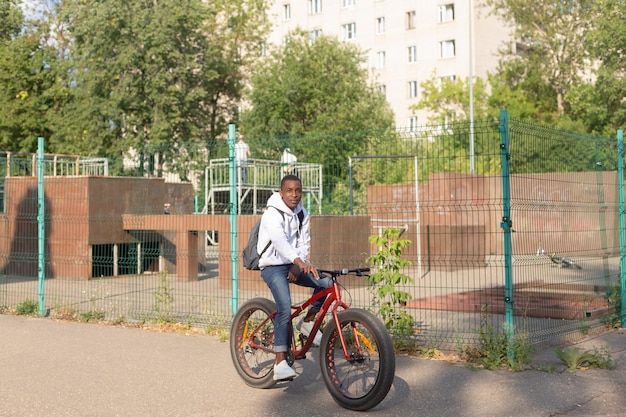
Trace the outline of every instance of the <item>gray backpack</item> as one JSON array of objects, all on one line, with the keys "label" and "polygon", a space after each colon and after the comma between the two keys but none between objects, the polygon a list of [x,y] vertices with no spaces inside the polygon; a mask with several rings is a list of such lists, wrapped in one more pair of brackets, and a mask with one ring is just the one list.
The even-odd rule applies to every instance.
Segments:
[{"label": "gray backpack", "polygon": [[[264,254],[271,244],[271,241],[267,243],[263,250],[259,254],[257,251],[258,234],[260,229],[261,219],[260,218],[251,229],[249,239],[242,253],[242,261],[245,268],[249,270],[259,270],[259,263],[260,257]],[[304,217],[304,211],[302,210],[297,214],[299,221],[298,236],[300,234]],[[285,213],[282,211],[274,207],[278,211],[280,212],[284,220]]]}]

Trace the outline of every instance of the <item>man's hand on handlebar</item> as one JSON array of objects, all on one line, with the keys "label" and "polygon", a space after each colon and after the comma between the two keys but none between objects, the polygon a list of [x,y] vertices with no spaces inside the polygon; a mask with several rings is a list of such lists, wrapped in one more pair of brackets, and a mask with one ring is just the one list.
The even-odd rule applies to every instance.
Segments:
[{"label": "man's hand on handlebar", "polygon": [[300,273],[311,274],[316,278],[314,279],[319,279],[319,273],[316,267],[310,264],[306,263],[299,258],[294,259],[294,263],[289,270],[288,276],[288,280],[291,284],[297,282]]}]

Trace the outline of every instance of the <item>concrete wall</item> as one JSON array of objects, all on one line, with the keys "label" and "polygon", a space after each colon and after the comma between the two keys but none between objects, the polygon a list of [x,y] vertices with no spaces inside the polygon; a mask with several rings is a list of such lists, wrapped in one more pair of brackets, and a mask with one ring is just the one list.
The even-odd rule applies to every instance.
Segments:
[{"label": "concrete wall", "polygon": [[[163,179],[155,179],[116,177],[99,177],[80,176],[76,177],[45,177],[46,236],[45,243],[47,259],[46,277],[56,277],[86,279],[91,277],[91,245],[137,242],[137,238],[122,229],[122,214],[163,213],[163,205],[166,201],[172,204],[172,212],[189,213],[193,212],[193,190],[190,184],[177,184],[165,183]],[[37,276],[38,237],[37,222],[37,177],[8,177],[5,183],[5,212],[0,215],[0,252],[5,255],[0,258],[0,267],[6,275]]]},{"label": "concrete wall", "polygon": [[[427,184],[420,184],[417,199],[414,185],[373,185],[368,188],[368,212],[375,227],[407,227],[402,237],[414,242],[404,253],[414,262],[421,255],[422,262],[436,268],[470,267],[484,265],[490,257],[500,257],[503,253],[503,232],[501,225],[503,212],[502,189],[502,178],[495,176],[475,176],[453,173],[431,174]],[[512,235],[513,251],[516,255],[535,254],[540,242],[547,252],[568,253],[583,252],[587,256],[618,252],[619,248],[619,228],[617,182],[617,172],[584,172],[580,173],[562,173],[510,175],[511,199],[511,219],[515,231]]]},{"label": "concrete wall", "polygon": [[[218,271],[221,285],[230,286],[232,267],[230,252],[230,224],[228,215],[193,215],[193,190],[191,184],[171,184],[159,179],[78,176],[74,177],[47,177],[45,183],[46,231],[46,277],[85,279],[92,278],[93,246],[143,242],[157,242],[162,251],[163,265],[150,265],[144,268],[151,271],[165,270],[177,274],[179,280],[196,280],[204,259],[205,242],[203,230],[216,230],[219,237]],[[503,252],[501,177],[474,176],[450,173],[432,174],[427,184],[420,184],[417,192],[414,185],[372,186],[368,187],[368,213],[364,216],[312,216],[311,225],[313,263],[327,269],[366,266],[365,259],[377,250],[367,241],[370,235],[382,232],[385,227],[401,227],[404,231],[403,236],[414,243],[405,250],[406,257],[431,269],[452,269],[485,266],[491,257],[501,257]],[[515,255],[534,254],[540,241],[548,253],[593,255],[614,254],[619,250],[616,172],[511,175],[513,235],[513,251]],[[0,267],[5,275],[36,277],[38,272],[37,181],[36,177],[8,177],[5,186],[5,212],[0,215]],[[238,254],[247,242],[249,231],[260,216],[237,216]],[[243,282],[261,282],[258,273],[245,270],[240,262],[239,275]],[[170,217],[163,214],[164,202],[172,204]]]}]

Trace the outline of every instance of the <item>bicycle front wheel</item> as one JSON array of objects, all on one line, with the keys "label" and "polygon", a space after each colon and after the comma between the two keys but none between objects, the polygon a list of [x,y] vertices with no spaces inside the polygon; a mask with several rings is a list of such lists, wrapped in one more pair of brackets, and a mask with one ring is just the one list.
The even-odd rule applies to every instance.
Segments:
[{"label": "bicycle front wheel", "polygon": [[[349,309],[339,313],[339,325],[333,320],[325,327],[320,350],[320,363],[323,379],[334,400],[340,405],[348,409],[359,411],[365,411],[377,405],[385,398],[389,391],[395,375],[395,355],[391,338],[382,322],[372,314],[364,310],[358,309]],[[348,359],[344,354],[340,334],[342,334],[348,354]]]},{"label": "bicycle front wheel", "polygon": [[[276,309],[275,303],[269,299],[261,298],[256,298],[248,301],[242,305],[233,319],[230,336],[230,347],[232,360],[238,373],[247,385],[256,388],[270,388],[276,383],[273,379],[273,366],[275,361],[274,346],[274,327],[273,320],[267,320],[259,330],[258,328]],[[250,337],[254,330],[258,330],[251,340]]]}]

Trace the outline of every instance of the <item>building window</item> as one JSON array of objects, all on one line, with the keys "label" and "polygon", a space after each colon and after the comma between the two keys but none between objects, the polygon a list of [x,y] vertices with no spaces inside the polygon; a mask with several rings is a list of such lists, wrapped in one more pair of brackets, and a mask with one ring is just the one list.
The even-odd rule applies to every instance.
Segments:
[{"label": "building window", "polygon": [[310,36],[310,44],[312,45],[315,41],[316,39],[322,35],[322,30],[320,29],[314,29],[309,32]]},{"label": "building window", "polygon": [[377,34],[381,34],[385,33],[385,17],[378,17],[376,21],[376,32]]},{"label": "building window", "polygon": [[408,84],[409,93],[409,97],[412,98],[416,98],[418,94],[418,82],[416,81],[410,81]]},{"label": "building window", "polygon": [[453,82],[457,81],[456,80],[456,75],[447,75],[445,76],[441,76],[440,79],[442,81],[447,80]]},{"label": "building window", "polygon": [[384,95],[386,95],[386,85],[384,84],[379,84],[378,87],[379,92]]},{"label": "building window", "polygon": [[416,116],[410,116],[408,120],[409,131],[412,132],[416,132],[418,127],[418,117]]},{"label": "building window", "polygon": [[345,7],[343,8],[354,6],[356,4],[356,0],[342,0],[342,7]]},{"label": "building window", "polygon": [[322,0],[309,0],[309,13],[312,14],[317,14],[321,13],[322,9]]},{"label": "building window", "polygon": [[406,13],[406,29],[408,30],[415,29],[415,20],[416,12],[414,11],[410,11]]},{"label": "building window", "polygon": [[346,24],[342,25],[342,39],[344,40],[348,40],[355,39],[356,35],[356,23],[348,23],[350,24]]},{"label": "building window", "polygon": [[454,21],[454,4],[443,4],[445,5],[440,5],[438,8],[438,19],[439,23],[451,22]]},{"label": "building window", "polygon": [[283,4],[283,20],[290,20],[291,18],[291,8],[289,3],[285,4]]},{"label": "building window", "polygon": [[455,57],[455,41],[453,40],[448,40],[440,42],[440,58],[451,58]]},{"label": "building window", "polygon": [[417,49],[415,45],[413,45],[408,47],[408,63],[413,63],[417,62]]},{"label": "building window", "polygon": [[378,68],[385,68],[386,64],[386,55],[385,51],[381,51],[377,52],[377,64]]}]

